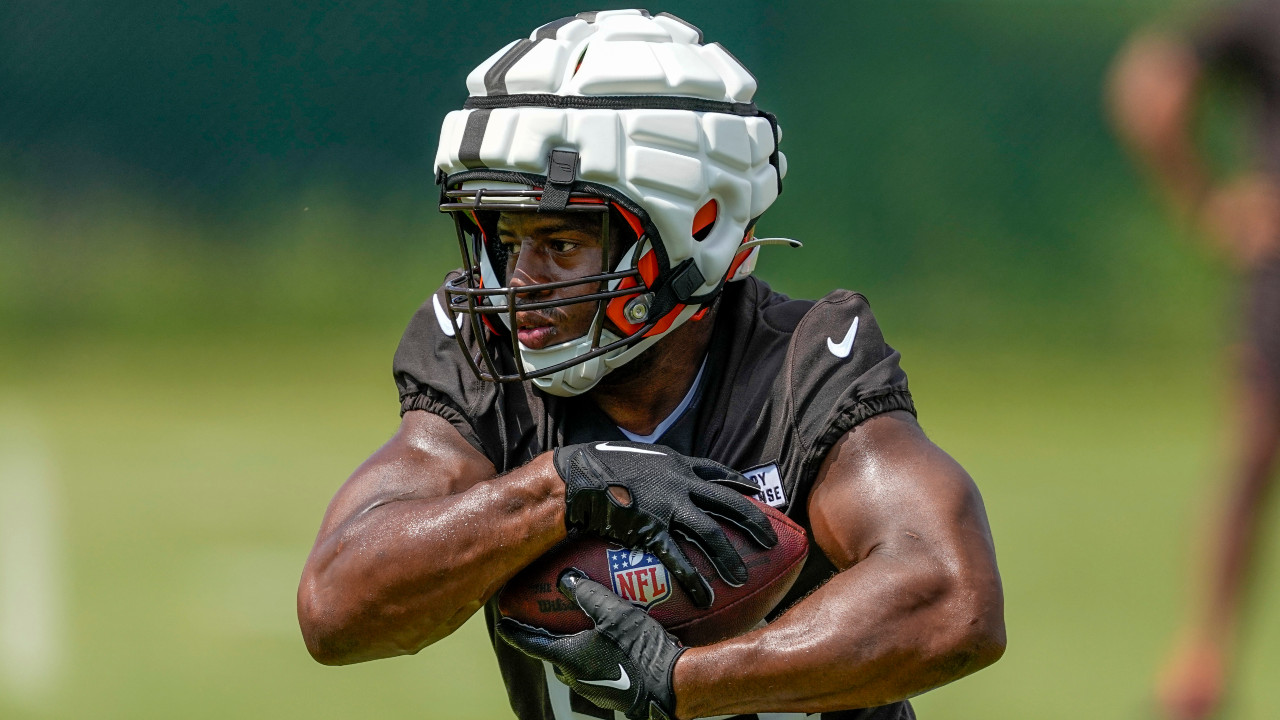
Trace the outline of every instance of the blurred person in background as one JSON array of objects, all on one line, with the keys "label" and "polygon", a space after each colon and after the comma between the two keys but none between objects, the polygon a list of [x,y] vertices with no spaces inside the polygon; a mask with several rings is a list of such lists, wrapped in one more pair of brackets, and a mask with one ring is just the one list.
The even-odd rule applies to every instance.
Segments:
[{"label": "blurred person in background", "polygon": [[[1180,218],[1197,227],[1239,270],[1246,289],[1241,318],[1243,333],[1235,359],[1233,403],[1233,457],[1221,476],[1225,503],[1213,526],[1205,564],[1196,575],[1193,608],[1157,681],[1157,699],[1165,716],[1177,720],[1208,718],[1221,708],[1228,683],[1265,504],[1274,480],[1280,431],[1280,233],[1280,0],[1245,2],[1221,8],[1204,19],[1196,30],[1181,37],[1147,29],[1133,36],[1113,66],[1108,87],[1111,113],[1118,132],[1148,170]],[[1249,87],[1257,119],[1250,169],[1224,181],[1212,176],[1194,138],[1197,101],[1209,77],[1233,75]]]}]

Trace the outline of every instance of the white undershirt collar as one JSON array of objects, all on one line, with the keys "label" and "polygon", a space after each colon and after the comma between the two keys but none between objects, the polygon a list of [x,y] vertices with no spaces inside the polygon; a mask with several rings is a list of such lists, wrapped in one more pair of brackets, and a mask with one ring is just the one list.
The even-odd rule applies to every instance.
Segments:
[{"label": "white undershirt collar", "polygon": [[640,443],[653,444],[678,420],[688,408],[697,392],[706,363],[705,356],[695,379],[686,395],[677,407],[657,426],[653,432],[647,435],[640,435],[629,431],[619,426],[618,429],[631,441]]}]

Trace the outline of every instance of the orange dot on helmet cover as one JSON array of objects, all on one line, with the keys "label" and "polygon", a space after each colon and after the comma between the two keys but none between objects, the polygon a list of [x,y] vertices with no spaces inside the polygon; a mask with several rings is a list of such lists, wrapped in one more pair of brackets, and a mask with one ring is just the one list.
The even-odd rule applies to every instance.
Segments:
[{"label": "orange dot on helmet cover", "polygon": [[702,206],[695,214],[691,230],[692,235],[696,241],[700,241],[705,240],[713,228],[718,215],[718,203],[713,199]]}]

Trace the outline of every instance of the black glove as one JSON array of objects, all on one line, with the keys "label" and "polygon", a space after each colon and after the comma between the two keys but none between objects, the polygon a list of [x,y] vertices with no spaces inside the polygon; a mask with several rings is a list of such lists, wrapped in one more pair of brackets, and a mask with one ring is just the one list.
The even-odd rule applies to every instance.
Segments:
[{"label": "black glove", "polygon": [[670,535],[674,531],[696,544],[706,555],[721,578],[734,587],[744,584],[749,577],[740,556],[711,515],[737,525],[765,549],[773,547],[778,539],[767,517],[741,493],[755,494],[759,489],[735,470],[713,461],[684,456],[665,446],[613,441],[576,444],[555,449],[553,456],[556,469],[566,485],[566,525],[612,540],[626,547],[651,552],[669,569],[697,607],[710,607],[714,594],[708,582],[698,573]]},{"label": "black glove", "polygon": [[504,617],[497,624],[496,633],[506,642],[530,656],[550,662],[554,666],[556,677],[580,695],[600,707],[620,711],[632,720],[668,720],[674,716],[675,703],[672,674],[676,660],[685,649],[652,617],[574,568],[560,575],[559,590],[593,620],[596,628],[569,635],[559,635]]}]

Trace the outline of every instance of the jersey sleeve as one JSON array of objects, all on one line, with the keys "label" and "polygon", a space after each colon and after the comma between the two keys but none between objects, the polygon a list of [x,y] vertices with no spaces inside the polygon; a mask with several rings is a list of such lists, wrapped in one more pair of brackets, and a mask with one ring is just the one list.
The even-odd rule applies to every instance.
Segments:
[{"label": "jersey sleeve", "polygon": [[906,376],[900,365],[900,354],[887,344],[867,301],[862,295],[838,289],[815,303],[799,322],[792,337],[785,369],[787,408],[792,429],[790,448],[784,470],[787,484],[802,491],[807,489],[827,453],[837,440],[860,423],[878,414],[898,410],[916,414]]},{"label": "jersey sleeve", "polygon": [[494,461],[495,467],[501,467],[498,442],[493,409],[496,397],[491,383],[484,383],[475,376],[456,339],[458,333],[470,333],[469,328],[452,320],[443,307],[447,299],[443,285],[420,306],[408,324],[394,356],[393,374],[399,397],[401,415],[412,410],[424,410],[438,415],[451,423],[467,442]]}]

